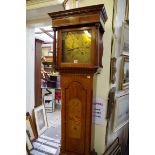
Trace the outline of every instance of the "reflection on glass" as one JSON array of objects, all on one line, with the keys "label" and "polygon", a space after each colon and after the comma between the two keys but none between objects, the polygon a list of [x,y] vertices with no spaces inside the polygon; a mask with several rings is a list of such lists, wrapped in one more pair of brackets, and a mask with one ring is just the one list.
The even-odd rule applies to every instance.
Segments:
[{"label": "reflection on glass", "polygon": [[67,63],[90,63],[91,61],[91,30],[85,30],[83,31],[79,31],[63,32],[62,35],[62,62]]},{"label": "reflection on glass", "polygon": [[37,112],[37,116],[38,120],[39,124],[38,122],[39,126],[39,130],[43,129],[44,125],[45,127],[45,122],[44,118],[43,109],[41,109],[41,110]]},{"label": "reflection on glass", "polygon": [[129,62],[125,62],[124,67],[124,83],[130,82],[129,81]]}]

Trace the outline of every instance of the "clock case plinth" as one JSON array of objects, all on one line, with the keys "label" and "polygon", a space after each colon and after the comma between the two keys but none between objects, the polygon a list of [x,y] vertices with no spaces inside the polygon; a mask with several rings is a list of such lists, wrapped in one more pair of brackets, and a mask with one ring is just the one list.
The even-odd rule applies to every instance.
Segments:
[{"label": "clock case plinth", "polygon": [[[60,72],[61,80],[62,99],[61,120],[61,144],[60,155],[88,155],[95,154],[93,150],[94,142],[94,127],[92,123],[92,111],[93,99],[96,95],[96,75],[102,67],[103,43],[104,25],[107,19],[107,15],[103,4],[99,4],[101,5],[97,5],[80,8],[57,12],[49,13],[49,15],[52,19],[52,25],[54,32],[53,57],[55,69]],[[63,53],[62,44],[62,32],[75,30],[79,31],[84,29],[90,29],[93,33],[92,39],[91,54],[91,61],[88,63],[64,63],[62,60]],[[56,34],[57,36],[57,42],[56,39]]]}]

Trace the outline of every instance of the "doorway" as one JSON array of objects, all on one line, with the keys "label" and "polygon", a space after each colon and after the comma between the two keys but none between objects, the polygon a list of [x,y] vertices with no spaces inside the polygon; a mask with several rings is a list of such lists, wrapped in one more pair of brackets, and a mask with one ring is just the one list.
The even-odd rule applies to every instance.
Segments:
[{"label": "doorway", "polygon": [[[38,135],[38,137],[32,141],[33,147],[30,151],[30,154],[34,155],[38,155],[40,153],[55,155],[59,154],[60,147],[61,133],[61,94],[60,81],[60,77],[59,73],[54,70],[53,63],[53,37],[52,39],[53,32],[50,25],[45,27],[39,27],[35,28],[34,34],[35,38],[35,71],[34,69],[35,77],[35,105],[36,109],[40,107],[42,107],[45,111],[45,115],[38,115],[40,116],[38,120],[37,120],[35,116],[35,122],[41,120],[47,120],[45,121],[44,122],[46,127],[44,131]],[[40,127],[36,129],[38,133],[39,133],[38,131]]]},{"label": "doorway", "polygon": [[[47,121],[48,129],[44,132],[45,135],[58,141],[60,141],[61,137],[61,94],[60,81],[60,77],[59,73],[54,70],[53,63],[53,31],[50,25],[49,26],[39,27],[35,28],[35,40],[37,41],[41,41],[40,48],[37,48],[40,50],[34,51],[38,54],[35,54],[35,60],[37,61],[35,64],[35,72],[38,72],[39,69],[41,73],[41,76],[35,76],[35,80],[40,82],[40,90],[39,92],[38,85],[37,83],[37,85],[36,94],[40,93],[41,94],[36,96],[37,105],[35,106],[38,106],[39,101],[42,106],[44,104]],[[40,62],[40,64],[37,63]],[[37,97],[37,96],[38,96],[38,100]]]}]

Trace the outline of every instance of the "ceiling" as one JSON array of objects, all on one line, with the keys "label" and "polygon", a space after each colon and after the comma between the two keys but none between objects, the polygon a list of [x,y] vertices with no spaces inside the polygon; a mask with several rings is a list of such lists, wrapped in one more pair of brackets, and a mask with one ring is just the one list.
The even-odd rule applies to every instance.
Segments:
[{"label": "ceiling", "polygon": [[53,32],[51,26],[51,19],[48,14],[48,13],[60,11],[64,10],[63,1],[65,0],[26,0],[26,20],[27,24],[32,25],[35,27],[35,38],[39,39],[44,41],[44,43],[50,43],[50,45],[53,41]]},{"label": "ceiling", "polygon": [[26,0],[26,8],[27,10],[32,9],[40,8],[41,7],[45,7],[49,6],[62,4],[64,1],[65,0]]},{"label": "ceiling", "polygon": [[63,6],[62,4],[58,4],[56,5],[48,6],[39,8],[26,10],[26,19],[27,21],[36,20],[43,19],[47,18],[50,19],[50,16],[49,18],[48,13],[59,11],[64,10]]},{"label": "ceiling", "polygon": [[53,40],[54,34],[52,29],[51,26],[45,26],[47,27],[43,27],[35,28],[35,38],[36,38],[40,40],[44,41],[44,43],[48,44],[52,44],[53,42]]}]

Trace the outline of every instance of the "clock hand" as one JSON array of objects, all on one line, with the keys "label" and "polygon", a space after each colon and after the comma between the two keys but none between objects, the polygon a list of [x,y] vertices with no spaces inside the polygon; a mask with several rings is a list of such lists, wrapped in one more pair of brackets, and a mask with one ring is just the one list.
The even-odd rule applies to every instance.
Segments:
[{"label": "clock hand", "polygon": [[80,49],[78,48],[71,48],[73,49],[69,49],[65,50],[65,53],[69,53],[76,49]]},{"label": "clock hand", "polygon": [[[66,53],[73,51],[73,50],[77,49],[81,50],[80,49],[84,47],[76,47],[78,48],[74,48],[65,50]],[[91,48],[89,46],[85,46],[84,48]]]}]

